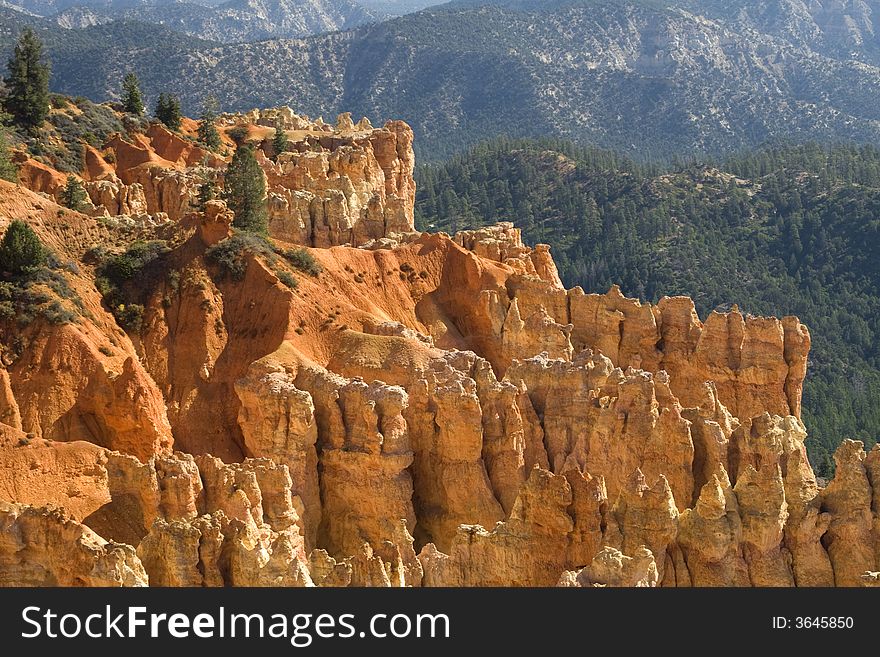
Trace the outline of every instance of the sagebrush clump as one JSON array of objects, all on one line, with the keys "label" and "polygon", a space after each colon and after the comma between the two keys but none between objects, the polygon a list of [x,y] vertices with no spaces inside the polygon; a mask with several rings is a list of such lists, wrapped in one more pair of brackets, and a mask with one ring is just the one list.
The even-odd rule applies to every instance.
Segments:
[{"label": "sagebrush clump", "polygon": [[232,236],[215,245],[206,251],[205,256],[209,261],[219,267],[223,276],[228,277],[235,281],[243,280],[247,270],[248,260],[248,255],[263,256],[269,264],[274,264],[275,254],[271,244],[262,236],[251,233],[237,232]]}]

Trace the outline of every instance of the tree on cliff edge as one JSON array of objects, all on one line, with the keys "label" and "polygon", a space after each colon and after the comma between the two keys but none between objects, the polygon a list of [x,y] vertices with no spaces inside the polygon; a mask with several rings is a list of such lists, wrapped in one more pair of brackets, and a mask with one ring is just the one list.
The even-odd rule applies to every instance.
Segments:
[{"label": "tree on cliff edge", "polygon": [[222,144],[220,136],[215,124],[219,105],[216,97],[209,95],[204,100],[201,114],[199,120],[197,137],[199,142],[212,151],[218,150]]},{"label": "tree on cliff edge", "polygon": [[279,156],[284,152],[288,150],[288,140],[286,132],[280,120],[275,124],[275,132],[272,143],[275,162],[277,162]]},{"label": "tree on cliff edge", "polygon": [[182,117],[179,99],[175,96],[164,92],[159,94],[155,110],[155,116],[170,129],[174,131],[178,131],[181,125]]},{"label": "tree on cliff edge", "polygon": [[199,186],[199,191],[196,206],[197,210],[205,213],[208,202],[217,198],[218,193],[216,184],[210,179],[205,179]]},{"label": "tree on cliff edge", "polygon": [[72,175],[68,175],[65,186],[60,195],[60,199],[61,204],[70,209],[77,211],[81,210],[87,198],[87,194],[82,185],[76,177]]},{"label": "tree on cliff edge", "polygon": [[229,207],[235,214],[233,226],[243,231],[261,234],[266,234],[268,221],[266,209],[266,182],[263,172],[256,159],[252,145],[244,143],[240,145],[236,150],[225,174],[225,195]]},{"label": "tree on cliff edge", "polygon": [[13,54],[8,63],[8,75],[4,80],[8,93],[5,103],[5,110],[12,115],[14,123],[34,136],[49,113],[49,86],[50,66],[42,60],[43,44],[31,28],[24,28],[16,45]]},{"label": "tree on cliff edge", "polygon": [[142,94],[140,88],[140,83],[138,77],[132,72],[128,72],[123,79],[123,90],[122,103],[126,112],[138,116],[143,116],[145,109]]}]

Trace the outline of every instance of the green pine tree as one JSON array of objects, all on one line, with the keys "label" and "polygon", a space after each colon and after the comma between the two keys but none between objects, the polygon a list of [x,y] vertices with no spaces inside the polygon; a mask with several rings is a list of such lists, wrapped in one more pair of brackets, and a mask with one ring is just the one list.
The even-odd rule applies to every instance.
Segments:
[{"label": "green pine tree", "polygon": [[60,198],[61,204],[70,209],[77,211],[81,210],[87,198],[87,193],[77,178],[72,175],[68,175],[65,187],[62,191]]},{"label": "green pine tree", "polygon": [[197,201],[197,208],[199,212],[204,212],[209,201],[216,199],[218,195],[217,186],[212,180],[206,179],[199,187],[199,193]]},{"label": "green pine tree", "polygon": [[280,122],[276,122],[274,138],[272,142],[275,162],[277,161],[280,154],[288,150],[288,140],[286,132]]},{"label": "green pine tree", "polygon": [[4,272],[17,275],[39,267],[45,263],[46,257],[46,252],[36,234],[28,224],[18,219],[11,222],[0,241],[0,273]]},{"label": "green pine tree", "polygon": [[203,101],[203,108],[199,118],[198,133],[198,141],[212,151],[216,151],[221,147],[222,143],[220,136],[215,124],[219,105],[217,100],[214,96],[210,95]]},{"label": "green pine tree", "polygon": [[5,101],[5,110],[12,115],[14,123],[32,135],[36,135],[38,130],[48,115],[49,109],[49,86],[50,66],[42,61],[43,44],[31,28],[24,28],[15,47],[13,55],[8,63],[8,75],[4,80],[8,94]]},{"label": "green pine tree", "polygon": [[174,131],[178,131],[181,124],[182,118],[179,99],[174,95],[162,92],[158,98],[155,110],[155,116],[170,129]]},{"label": "green pine tree", "polygon": [[122,102],[126,112],[138,116],[142,116],[145,110],[138,77],[132,72],[128,72],[123,79],[123,91]]},{"label": "green pine tree", "polygon": [[9,147],[6,135],[3,131],[0,131],[0,179],[6,180],[12,182],[18,182],[18,172],[17,168],[11,159]]},{"label": "green pine tree", "polygon": [[262,234],[267,233],[266,190],[266,183],[264,175],[255,157],[253,147],[247,143],[238,147],[227,169],[225,177],[225,195],[229,206],[235,216],[233,226],[247,232]]}]

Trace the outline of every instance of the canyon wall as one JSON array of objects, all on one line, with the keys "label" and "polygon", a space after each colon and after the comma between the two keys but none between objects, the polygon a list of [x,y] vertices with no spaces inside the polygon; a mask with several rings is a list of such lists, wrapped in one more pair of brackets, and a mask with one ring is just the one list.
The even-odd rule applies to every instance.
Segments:
[{"label": "canyon wall", "polygon": [[604,295],[564,289],[547,246],[527,247],[511,223],[456,234],[413,234],[412,131],[398,121],[377,130],[343,115],[334,127],[277,110],[222,118],[232,127],[246,120],[255,140],[279,123],[296,137],[289,153],[259,159],[269,184],[270,235],[279,249],[302,245],[315,266],[303,272],[270,249],[241,251],[242,276],[230,277],[206,250],[227,240],[233,216],[220,201],[194,213],[186,189],[198,166],[223,172],[188,142],[158,127],[132,141],[111,142],[113,166],[96,150],[86,175],[94,204],[166,216],[140,229],[172,234],[162,274],[143,281],[143,321],[137,330],[122,331],[101,303],[86,253],[100,243],[117,247],[121,239],[93,217],[61,210],[45,197],[0,181],[2,217],[25,219],[60,259],[80,264],[63,274],[88,312],[59,325],[38,316],[24,331],[8,320],[0,326],[0,509],[2,584],[218,586],[855,586],[875,584],[880,566],[880,449],[845,439],[836,453],[836,477],[823,488],[807,462],[801,400],[810,344],[810,332],[795,318],[758,318],[734,308],[699,319],[690,298],[668,296],[654,305],[627,298],[615,287]]}]

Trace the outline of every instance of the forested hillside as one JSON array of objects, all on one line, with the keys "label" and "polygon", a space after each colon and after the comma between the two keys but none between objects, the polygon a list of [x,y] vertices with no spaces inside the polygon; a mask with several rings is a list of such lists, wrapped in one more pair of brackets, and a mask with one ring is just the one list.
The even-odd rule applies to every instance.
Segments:
[{"label": "forested hillside", "polygon": [[497,140],[479,146],[445,164],[420,169],[417,217],[422,226],[451,231],[510,219],[522,228],[528,242],[550,242],[566,285],[581,285],[587,292],[603,292],[617,282],[627,294],[653,301],[664,295],[687,294],[694,298],[702,317],[718,306],[737,302],[743,311],[758,315],[797,315],[810,327],[814,344],[804,396],[804,419],[810,432],[809,453],[820,473],[827,475],[834,469],[829,453],[844,437],[875,443],[880,425],[880,213],[880,150],[872,147],[822,147],[810,145],[749,153],[714,165],[688,164],[663,170],[638,164],[606,151],[578,147],[566,142]]}]

